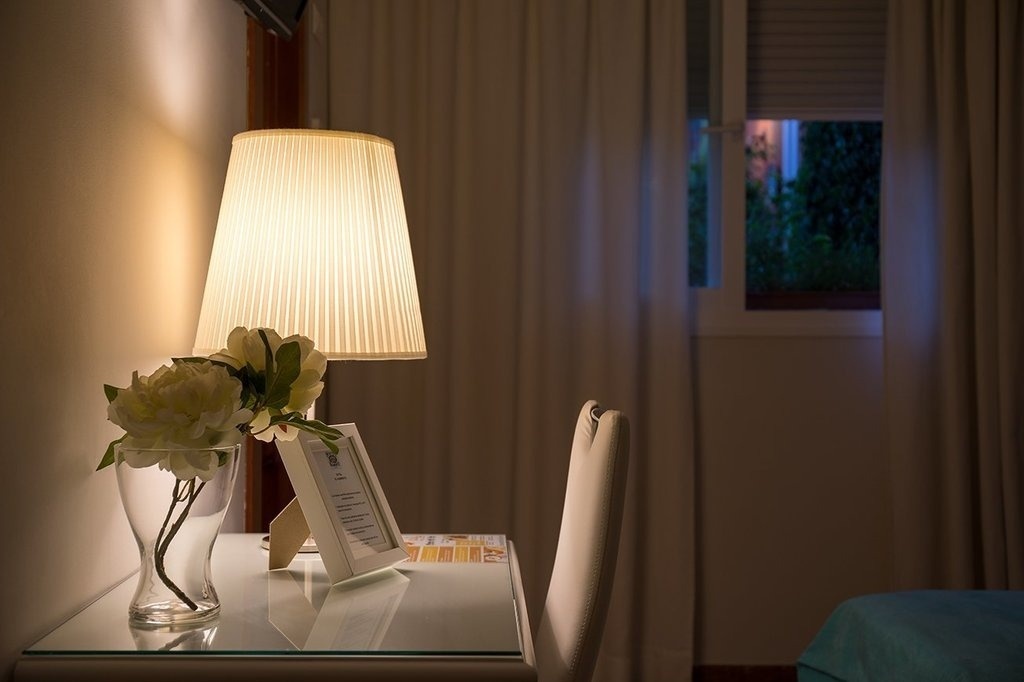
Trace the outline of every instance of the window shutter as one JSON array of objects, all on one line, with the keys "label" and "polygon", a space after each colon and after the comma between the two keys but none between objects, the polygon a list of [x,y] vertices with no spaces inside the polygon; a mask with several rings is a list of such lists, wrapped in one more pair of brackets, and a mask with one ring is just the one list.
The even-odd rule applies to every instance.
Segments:
[{"label": "window shutter", "polygon": [[747,106],[749,119],[781,119],[868,120],[881,119],[885,54],[887,0],[748,0],[748,61]]},{"label": "window shutter", "polygon": [[686,0],[686,29],[687,111],[689,119],[709,118],[709,110],[709,0]]}]

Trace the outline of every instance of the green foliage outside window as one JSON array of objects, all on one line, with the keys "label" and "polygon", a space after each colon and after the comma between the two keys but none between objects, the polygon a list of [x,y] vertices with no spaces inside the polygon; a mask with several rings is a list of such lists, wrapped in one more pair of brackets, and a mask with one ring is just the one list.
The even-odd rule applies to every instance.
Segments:
[{"label": "green foliage outside window", "polygon": [[701,287],[707,285],[707,160],[706,152],[690,163],[689,174],[688,222],[689,228],[689,282],[691,286]]},{"label": "green foliage outside window", "polygon": [[[787,291],[877,291],[879,287],[879,208],[881,144],[881,124],[868,122],[805,122],[800,125],[800,163],[795,179],[783,182],[780,168],[771,160],[776,156],[761,136],[747,145],[746,210],[747,291],[753,293]],[[706,284],[706,211],[707,181],[706,160],[703,156],[690,164],[690,283],[695,286]]]}]

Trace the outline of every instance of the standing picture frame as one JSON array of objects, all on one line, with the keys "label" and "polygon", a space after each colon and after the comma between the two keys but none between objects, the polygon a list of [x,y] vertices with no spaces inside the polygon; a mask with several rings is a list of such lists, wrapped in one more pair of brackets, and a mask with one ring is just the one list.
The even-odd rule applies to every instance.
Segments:
[{"label": "standing picture frame", "polygon": [[406,559],[408,555],[403,539],[355,424],[332,425],[342,433],[337,442],[339,452],[335,455],[317,436],[301,431],[293,441],[277,441],[277,447],[297,496],[271,525],[270,548],[270,569],[282,568],[288,565],[308,535],[312,534],[332,584],[389,567]]}]

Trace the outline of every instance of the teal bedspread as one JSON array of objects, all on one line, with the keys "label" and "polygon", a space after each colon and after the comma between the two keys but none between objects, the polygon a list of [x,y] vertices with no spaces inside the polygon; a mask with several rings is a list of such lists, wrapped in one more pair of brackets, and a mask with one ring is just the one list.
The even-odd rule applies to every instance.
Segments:
[{"label": "teal bedspread", "polygon": [[838,606],[800,658],[798,664],[799,682],[884,682],[890,680],[904,682],[1024,682],[1024,591],[916,591],[863,596],[851,599]]}]

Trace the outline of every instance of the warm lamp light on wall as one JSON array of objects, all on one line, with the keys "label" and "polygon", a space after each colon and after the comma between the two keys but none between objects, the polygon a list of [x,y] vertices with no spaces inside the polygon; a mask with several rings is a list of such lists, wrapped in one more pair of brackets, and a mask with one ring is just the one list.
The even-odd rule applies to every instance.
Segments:
[{"label": "warm lamp light on wall", "polygon": [[[295,333],[308,337],[329,360],[377,360],[426,358],[426,347],[405,212],[393,144],[388,140],[365,134],[311,130],[259,130],[234,136],[194,349],[196,356],[218,352],[235,326],[274,328],[283,338]],[[307,525],[302,536],[298,530],[276,536],[298,538],[295,548],[280,550],[282,556],[297,549],[309,532]],[[302,519],[295,500],[278,518]],[[278,546],[271,546],[272,564]]]}]

